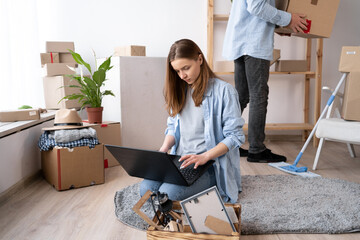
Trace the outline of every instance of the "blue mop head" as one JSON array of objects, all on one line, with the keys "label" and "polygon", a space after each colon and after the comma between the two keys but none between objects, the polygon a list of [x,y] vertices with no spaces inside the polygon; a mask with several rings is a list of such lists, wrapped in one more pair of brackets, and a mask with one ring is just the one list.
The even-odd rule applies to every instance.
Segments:
[{"label": "blue mop head", "polygon": [[297,167],[294,165],[290,165],[286,166],[281,166],[281,168],[282,168],[289,171],[296,172],[307,172],[307,167],[303,166],[305,167]]},{"label": "blue mop head", "polygon": [[294,164],[293,165],[281,166],[281,168],[282,168],[289,171],[294,172],[307,172],[307,167],[296,167],[296,166],[301,158],[303,153],[301,150],[295,160]]}]

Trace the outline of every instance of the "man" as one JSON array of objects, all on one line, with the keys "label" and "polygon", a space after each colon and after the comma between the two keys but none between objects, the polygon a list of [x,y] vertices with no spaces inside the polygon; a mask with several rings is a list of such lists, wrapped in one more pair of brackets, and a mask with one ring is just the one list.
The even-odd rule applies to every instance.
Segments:
[{"label": "man", "polygon": [[282,27],[287,26],[295,32],[302,32],[307,26],[304,14],[288,13],[275,8],[275,0],[233,0],[232,6],[224,40],[223,53],[224,58],[234,61],[235,71],[234,69],[235,88],[237,89],[242,112],[249,102],[250,104],[248,124],[248,132],[249,150],[240,148],[240,156],[247,156],[248,162],[277,162],[286,161],[286,157],[272,153],[264,144],[265,134],[265,127],[269,90],[268,85],[270,61],[272,57],[274,41],[274,34],[275,24]]}]

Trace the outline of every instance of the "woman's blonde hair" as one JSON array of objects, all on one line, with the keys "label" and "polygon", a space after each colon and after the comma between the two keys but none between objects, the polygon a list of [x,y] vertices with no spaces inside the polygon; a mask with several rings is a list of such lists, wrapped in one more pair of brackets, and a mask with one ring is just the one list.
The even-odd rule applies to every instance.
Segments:
[{"label": "woman's blonde hair", "polygon": [[172,117],[181,112],[185,104],[186,92],[188,85],[185,81],[181,79],[176,71],[172,68],[171,62],[177,59],[184,58],[188,59],[197,60],[200,54],[202,55],[203,61],[200,67],[200,74],[198,79],[192,84],[194,91],[192,95],[192,99],[197,107],[201,105],[203,98],[203,96],[207,88],[208,80],[216,77],[215,73],[211,70],[205,59],[203,54],[199,47],[192,40],[186,39],[182,39],[177,41],[171,46],[167,59],[166,77],[164,91],[165,100],[166,104],[166,108],[170,116]]}]

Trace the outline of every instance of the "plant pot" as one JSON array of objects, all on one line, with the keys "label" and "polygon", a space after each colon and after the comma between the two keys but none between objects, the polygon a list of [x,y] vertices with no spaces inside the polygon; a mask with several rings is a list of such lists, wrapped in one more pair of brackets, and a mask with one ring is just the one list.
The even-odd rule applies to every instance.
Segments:
[{"label": "plant pot", "polygon": [[103,107],[91,108],[93,107],[86,107],[86,109],[88,117],[88,122],[91,123],[102,123],[102,117]]}]

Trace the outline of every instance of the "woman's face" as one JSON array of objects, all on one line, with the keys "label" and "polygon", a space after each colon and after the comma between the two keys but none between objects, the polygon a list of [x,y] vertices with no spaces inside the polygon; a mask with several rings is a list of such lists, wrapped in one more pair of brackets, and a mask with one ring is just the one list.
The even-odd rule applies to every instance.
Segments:
[{"label": "woman's face", "polygon": [[200,74],[201,69],[201,65],[203,61],[202,59],[202,55],[200,54],[197,60],[190,59],[186,58],[179,58],[172,61],[171,64],[174,70],[176,71],[180,78],[189,84],[193,84],[198,78]]}]

